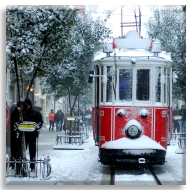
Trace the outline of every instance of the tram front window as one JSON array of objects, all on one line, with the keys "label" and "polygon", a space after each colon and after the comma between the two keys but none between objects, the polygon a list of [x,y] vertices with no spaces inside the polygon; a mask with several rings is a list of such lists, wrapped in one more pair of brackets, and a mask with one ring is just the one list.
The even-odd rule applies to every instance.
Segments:
[{"label": "tram front window", "polygon": [[111,66],[107,66],[107,89],[106,98],[106,102],[112,102],[112,84],[113,86],[112,81],[112,67]]},{"label": "tram front window", "polygon": [[142,100],[146,101],[149,100],[149,96],[150,82],[150,70],[146,69],[141,69],[137,70],[137,87],[136,96],[137,100]]},{"label": "tram front window", "polygon": [[156,91],[155,98],[156,103],[157,102],[161,102],[161,67],[156,67],[155,70],[156,71],[155,74],[156,90],[155,93]]},{"label": "tram front window", "polygon": [[124,100],[131,101],[132,99],[132,69],[120,69],[119,72],[119,98],[120,100]]}]

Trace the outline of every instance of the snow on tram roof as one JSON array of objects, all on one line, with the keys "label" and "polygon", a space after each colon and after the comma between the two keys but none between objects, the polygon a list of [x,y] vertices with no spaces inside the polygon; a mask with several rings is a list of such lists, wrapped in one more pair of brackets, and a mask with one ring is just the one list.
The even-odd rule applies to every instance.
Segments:
[{"label": "snow on tram roof", "polygon": [[[155,59],[163,59],[167,61],[171,61],[171,56],[168,54],[164,52],[159,53],[158,56],[156,56],[152,53],[150,51],[139,49],[132,50],[130,49],[125,50],[127,49],[123,50],[121,50],[117,52],[116,53],[116,57],[131,57],[135,58],[140,57],[138,58],[143,57],[147,57]],[[108,60],[112,60],[114,56],[114,53],[110,53],[110,56],[107,56],[106,53],[101,53],[96,56],[95,55],[94,61],[104,60],[104,59]]]}]

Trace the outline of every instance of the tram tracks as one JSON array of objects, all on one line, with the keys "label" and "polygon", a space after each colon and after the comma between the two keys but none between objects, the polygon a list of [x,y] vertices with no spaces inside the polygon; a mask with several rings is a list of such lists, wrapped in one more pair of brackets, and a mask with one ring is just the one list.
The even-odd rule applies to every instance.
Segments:
[{"label": "tram tracks", "polygon": [[[123,167],[123,169],[121,169],[121,166],[112,165],[110,169],[111,170],[110,173],[111,173],[110,178],[110,185],[162,185],[161,181],[159,179],[151,166],[148,165],[144,166],[144,168],[141,167],[140,169],[136,167],[135,169],[131,170],[132,169],[127,170],[127,167]],[[123,179],[123,181],[119,181],[119,179]],[[135,181],[131,181],[134,179],[135,179]]]},{"label": "tram tracks", "polygon": [[159,180],[152,167],[153,166],[148,166],[148,168],[154,178],[154,179],[157,184],[158,185],[162,185],[161,181]]}]

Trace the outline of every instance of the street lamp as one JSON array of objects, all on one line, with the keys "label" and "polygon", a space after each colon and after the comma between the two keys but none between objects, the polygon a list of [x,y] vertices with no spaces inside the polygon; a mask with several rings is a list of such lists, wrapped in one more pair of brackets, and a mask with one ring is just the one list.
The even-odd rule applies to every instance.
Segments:
[{"label": "street lamp", "polygon": [[39,93],[36,93],[34,94],[35,98],[35,104],[36,106],[37,98],[38,96],[39,98]]},{"label": "street lamp", "polygon": [[[34,90],[33,84],[30,89],[30,92],[33,92]],[[29,86],[27,86],[26,88],[28,91],[29,87]]]}]

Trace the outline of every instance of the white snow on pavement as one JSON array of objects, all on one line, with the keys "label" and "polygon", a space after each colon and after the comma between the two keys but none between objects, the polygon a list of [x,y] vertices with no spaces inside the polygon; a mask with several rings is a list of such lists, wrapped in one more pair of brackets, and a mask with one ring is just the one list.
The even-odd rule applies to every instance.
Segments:
[{"label": "white snow on pavement", "polygon": [[[81,146],[85,149],[83,150],[53,150],[53,148],[56,144],[56,134],[61,134],[56,132],[49,132],[48,129],[44,129],[39,136],[39,144],[38,159],[43,159],[49,156],[51,160],[50,163],[52,167],[52,171],[50,175],[50,178],[46,180],[42,180],[38,178],[20,178],[6,177],[6,184],[24,184],[31,185],[29,184],[44,185],[100,185],[103,177],[103,169],[106,167],[99,162],[98,161],[98,148],[95,144],[92,135],[92,131],[87,143],[85,143]],[[170,146],[168,146],[166,159],[167,161],[164,166],[158,166],[161,167],[165,167],[168,171],[172,173],[173,178],[178,181],[183,181],[185,178],[184,173],[185,175],[184,164],[185,164],[184,159],[184,154],[176,154],[175,152],[176,148],[178,148],[177,144],[173,144]],[[144,174],[143,178],[145,179],[149,177]],[[127,176],[132,178],[130,179],[135,180],[134,176]]]}]

